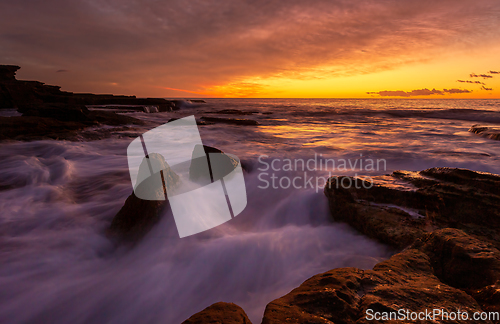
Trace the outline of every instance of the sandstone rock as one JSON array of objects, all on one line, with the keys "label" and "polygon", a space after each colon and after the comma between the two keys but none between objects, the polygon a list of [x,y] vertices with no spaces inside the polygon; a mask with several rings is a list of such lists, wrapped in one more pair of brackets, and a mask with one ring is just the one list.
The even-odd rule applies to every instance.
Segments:
[{"label": "sandstone rock", "polygon": [[[354,268],[346,268],[336,269],[315,276],[305,281],[302,285],[286,295],[272,302],[267,305],[262,324],[291,323],[369,323],[370,312],[397,312],[401,309],[408,310],[412,312],[423,312],[434,309],[444,309],[450,312],[459,310],[473,313],[481,310],[477,302],[463,291],[444,284],[435,276],[428,256],[418,250],[410,249],[396,255],[390,259],[376,265],[373,270],[362,270]],[[472,323],[472,321],[448,321],[452,323]],[[420,323],[431,323],[431,321],[420,321]]]},{"label": "sandstone rock", "polygon": [[485,137],[496,140],[500,140],[500,128],[498,128],[487,126],[473,125],[468,131],[479,135],[483,137]]},{"label": "sandstone rock", "polygon": [[[443,168],[433,168],[419,172],[396,171],[390,176],[373,177],[373,183],[347,177],[331,177],[325,187],[325,194],[329,200],[330,210],[334,219],[346,222],[364,234],[399,248],[404,248],[426,233],[439,228],[452,227],[459,228],[476,237],[500,246],[500,212],[498,208],[500,204],[500,176],[461,169]],[[351,185],[343,186],[342,183]]]},{"label": "sandstone rock", "polygon": [[195,314],[181,324],[251,324],[251,323],[243,309],[237,305],[233,303],[218,302]]}]

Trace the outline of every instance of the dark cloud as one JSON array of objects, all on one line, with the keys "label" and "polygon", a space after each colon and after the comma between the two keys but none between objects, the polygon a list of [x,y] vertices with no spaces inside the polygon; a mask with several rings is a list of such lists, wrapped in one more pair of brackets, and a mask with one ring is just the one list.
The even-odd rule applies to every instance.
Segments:
[{"label": "dark cloud", "polygon": [[484,85],[484,83],[480,81],[476,81],[464,80],[457,80],[457,82],[464,83],[476,84],[480,84]]},{"label": "dark cloud", "polygon": [[56,71],[56,73],[60,73],[69,72],[69,71],[64,69],[60,69]]},{"label": "dark cloud", "polygon": [[469,93],[473,90],[459,89],[448,89],[438,90],[434,89],[430,90],[426,88],[423,89],[413,90],[409,92],[398,90],[400,91],[390,91],[388,90],[376,92],[367,92],[367,94],[376,94],[382,96],[388,96],[407,97],[418,96],[439,95],[444,95],[445,93],[452,94],[465,93]]},{"label": "dark cloud", "polygon": [[492,91],[493,89],[492,88],[488,88],[484,86],[483,85],[481,89],[488,91]]},{"label": "dark cloud", "polygon": [[[484,30],[497,30],[499,25],[498,15],[500,2],[492,0],[446,0],[421,3],[411,0],[314,0],[194,0],[190,1],[172,0],[0,0],[0,63],[22,65],[19,75],[63,85],[66,90],[131,93],[151,95],[165,92],[161,87],[203,92],[209,86],[245,82],[254,77],[286,77],[301,79],[351,75],[394,69],[402,65],[431,59],[449,47],[489,44],[491,40]],[[67,68],[71,73],[52,73],[61,66]],[[155,93],[144,90],[138,93],[137,89],[155,89]]]},{"label": "dark cloud", "polygon": [[430,90],[426,88],[424,89],[412,90],[411,92],[401,91],[390,91],[388,90],[376,92],[367,92],[367,94],[377,94],[381,96],[396,96],[403,97],[420,96],[433,95],[435,94],[440,95],[444,95],[443,91],[438,90],[434,89]]},{"label": "dark cloud", "polygon": [[482,74],[478,75],[473,73],[469,75],[471,76],[469,77],[474,78],[481,77],[485,79],[489,78],[493,78],[493,76],[485,74]]},{"label": "dark cloud", "polygon": [[500,74],[500,71],[490,71],[487,73],[494,74]]},{"label": "dark cloud", "polygon": [[474,92],[472,90],[462,89],[458,89],[454,88],[452,89],[443,89],[443,92],[451,94],[468,93]]}]

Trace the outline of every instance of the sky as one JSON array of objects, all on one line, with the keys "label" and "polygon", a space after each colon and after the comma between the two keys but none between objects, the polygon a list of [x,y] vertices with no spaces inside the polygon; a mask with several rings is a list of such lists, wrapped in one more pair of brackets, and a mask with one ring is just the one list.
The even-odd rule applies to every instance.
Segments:
[{"label": "sky", "polygon": [[17,79],[36,80],[60,86],[66,91],[135,95],[142,97],[168,97],[347,98],[500,98],[500,1],[496,0],[355,0],[80,0],[0,0],[0,64],[21,65]]}]

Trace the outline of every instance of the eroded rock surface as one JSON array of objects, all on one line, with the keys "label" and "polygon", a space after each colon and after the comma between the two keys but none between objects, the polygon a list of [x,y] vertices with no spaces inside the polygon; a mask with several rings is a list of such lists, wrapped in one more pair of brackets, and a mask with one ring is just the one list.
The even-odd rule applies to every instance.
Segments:
[{"label": "eroded rock surface", "polygon": [[[378,312],[380,317],[384,313],[390,313],[407,316],[407,311],[419,313],[438,309],[450,312],[467,312],[471,315],[476,312],[484,311],[477,301],[464,291],[443,283],[435,274],[430,257],[418,249],[408,249],[377,265],[371,270],[364,270],[353,268],[345,268],[335,269],[315,276],[307,280],[300,286],[288,294],[267,305],[262,324],[291,323],[355,323],[386,322],[369,320]],[[460,320],[442,321],[437,322],[458,323],[479,323],[485,321]],[[416,321],[422,323],[436,323],[430,320]],[[406,324],[412,320],[405,319]]]},{"label": "eroded rock surface", "polygon": [[459,228],[476,237],[500,247],[500,238],[500,176],[462,169],[446,168],[432,168],[418,172],[397,171],[389,176],[374,177],[372,182],[349,178],[343,182],[345,177],[331,177],[324,190],[329,202],[331,213],[335,220],[344,221],[366,235],[396,247],[403,248],[415,241],[424,234],[440,228],[451,227]]},{"label": "eroded rock surface", "polygon": [[179,184],[179,176],[172,171],[161,154],[152,153],[144,159],[139,168],[139,174],[150,174],[148,164],[155,163],[155,169],[161,169],[162,171],[152,175],[137,185],[133,193],[128,197],[123,206],[113,219],[108,231],[113,236],[125,241],[136,242],[149,232],[155,224],[157,224],[165,210],[169,206],[167,196],[167,190],[173,190]]},{"label": "eroded rock surface", "polygon": [[181,324],[251,324],[251,323],[243,309],[237,305],[233,303],[218,302],[195,314]]},{"label": "eroded rock surface", "polygon": [[483,137],[485,137],[496,140],[500,140],[500,128],[496,127],[486,126],[477,125],[473,125],[468,131],[479,135]]},{"label": "eroded rock surface", "polygon": [[[422,312],[438,309],[450,312],[467,312],[469,316],[479,312],[500,310],[500,256],[499,245],[500,213],[500,176],[461,169],[433,168],[419,172],[394,172],[391,176],[375,177],[372,182],[344,177],[332,177],[325,188],[333,217],[337,220],[347,222],[366,235],[401,249],[406,249],[369,270],[350,268],[335,269],[312,277],[288,294],[268,304],[262,323],[363,323],[387,321],[369,321],[371,314],[403,311]],[[499,321],[484,321],[460,318],[449,320],[438,318],[437,322],[450,323],[496,323]],[[436,323],[425,318],[418,323]],[[344,180],[349,186],[336,186]],[[402,322],[415,322],[407,319]]]}]

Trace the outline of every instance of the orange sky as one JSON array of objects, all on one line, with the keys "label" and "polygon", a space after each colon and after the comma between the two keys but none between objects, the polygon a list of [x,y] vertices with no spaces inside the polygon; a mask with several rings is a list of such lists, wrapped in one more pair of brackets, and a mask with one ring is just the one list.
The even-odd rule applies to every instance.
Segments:
[{"label": "orange sky", "polygon": [[314,1],[296,0],[194,0],[188,1],[166,0],[48,0],[44,1],[25,0],[0,2],[0,64],[16,64],[23,67],[18,73],[19,79],[31,79],[62,86],[65,91],[108,93],[155,97],[294,97],[381,98],[393,95],[405,98],[500,98],[500,74],[490,73],[500,71],[500,20],[500,2],[491,0],[420,1],[398,0],[318,0]]}]

